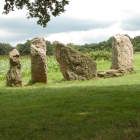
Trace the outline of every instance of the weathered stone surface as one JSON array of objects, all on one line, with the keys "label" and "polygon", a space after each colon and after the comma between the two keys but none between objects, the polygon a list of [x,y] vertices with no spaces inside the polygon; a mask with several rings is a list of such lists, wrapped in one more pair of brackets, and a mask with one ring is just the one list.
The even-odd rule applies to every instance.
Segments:
[{"label": "weathered stone surface", "polygon": [[132,71],[133,69],[133,46],[128,36],[126,35],[122,35],[118,34],[113,37],[112,50],[112,67],[110,68],[114,69],[118,69],[126,71]]},{"label": "weathered stone surface", "polygon": [[83,54],[68,47],[67,47],[60,43],[57,42],[55,43],[56,47],[56,58],[60,65],[60,68],[65,80],[83,80],[95,78],[97,76],[96,63],[90,58]]},{"label": "weathered stone surface", "polygon": [[10,61],[10,70],[8,72],[6,77],[7,81],[7,86],[12,86],[12,87],[14,86],[19,87],[23,86],[21,74],[21,68],[20,57],[19,52],[15,49],[14,49],[9,53]]},{"label": "weathered stone surface", "polygon": [[36,38],[32,40],[31,47],[31,77],[32,83],[40,82],[45,83],[47,83],[47,73],[46,58],[46,43],[44,39],[42,38]]}]

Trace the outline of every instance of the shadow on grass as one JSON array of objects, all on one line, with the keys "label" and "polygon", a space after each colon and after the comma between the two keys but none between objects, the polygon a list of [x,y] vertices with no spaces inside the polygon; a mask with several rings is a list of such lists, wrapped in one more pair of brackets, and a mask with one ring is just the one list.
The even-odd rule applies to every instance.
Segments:
[{"label": "shadow on grass", "polygon": [[82,86],[60,87],[42,87],[34,88],[12,89],[6,89],[0,90],[0,111],[1,109],[0,118],[0,138],[6,140],[32,140],[30,139],[38,140],[47,138],[49,140],[80,140],[84,139],[89,140],[140,140],[140,85],[122,85],[120,86],[105,86],[101,87],[97,86]]},{"label": "shadow on grass", "polygon": [[96,86],[92,85],[86,86],[82,85],[72,86],[74,85],[67,86],[67,85],[63,87],[62,86],[58,87],[59,85],[56,87],[50,87],[45,84],[36,83],[40,86],[37,86],[37,88],[35,83],[34,86],[29,86],[34,84],[29,83],[26,88],[2,88],[1,92],[0,90],[1,95],[3,93],[11,94],[14,93],[37,94],[69,94],[84,94],[89,93],[96,94],[100,93],[105,94],[132,94],[139,93],[140,95],[140,85],[125,85],[107,86]]},{"label": "shadow on grass", "polygon": [[[32,81],[30,80],[23,86],[25,87],[32,86],[36,84],[41,84],[39,85],[43,84],[41,85],[47,85],[47,83],[32,83]],[[59,80],[52,80],[54,81],[49,83],[51,84],[52,82],[54,84],[61,83],[67,81],[63,78]]]}]

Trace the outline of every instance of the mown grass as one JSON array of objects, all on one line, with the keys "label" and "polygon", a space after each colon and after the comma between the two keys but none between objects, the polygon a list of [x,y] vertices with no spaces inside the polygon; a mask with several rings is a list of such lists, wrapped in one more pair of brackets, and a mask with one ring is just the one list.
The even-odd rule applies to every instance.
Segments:
[{"label": "mown grass", "polygon": [[[50,63],[48,67],[48,76],[49,82],[47,85],[41,84],[37,84],[30,86],[26,86],[23,88],[11,88],[5,87],[5,81],[4,76],[6,72],[5,71],[1,72],[0,91],[0,140],[140,140],[140,70],[140,54],[135,54],[135,70],[132,74],[117,78],[102,79],[98,79],[86,81],[63,81],[63,78],[59,70],[58,65],[54,59],[55,58],[49,58],[47,63]],[[23,66],[23,79],[26,84],[30,78],[30,59],[25,58],[21,60],[26,62],[26,66]],[[107,61],[98,61],[98,69],[101,70],[105,69],[109,69],[111,63]],[[5,69],[8,69],[8,65],[9,64],[5,63]],[[0,65],[3,60],[5,58],[0,58]],[[4,62],[8,62],[8,61],[6,56]],[[54,65],[50,65],[53,61]],[[55,67],[57,69],[52,69]]]}]

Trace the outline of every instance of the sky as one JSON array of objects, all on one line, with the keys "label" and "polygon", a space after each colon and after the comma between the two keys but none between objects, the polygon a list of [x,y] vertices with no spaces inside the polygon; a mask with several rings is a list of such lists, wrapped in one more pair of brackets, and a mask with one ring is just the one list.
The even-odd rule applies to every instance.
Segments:
[{"label": "sky", "polygon": [[69,0],[70,2],[68,6],[66,6],[66,12],[57,17],[52,18],[47,27],[44,28],[36,24],[36,21],[33,19],[27,19],[26,16],[27,10],[22,10],[13,12],[8,15],[3,15],[2,13],[3,1],[5,0],[0,0],[0,42],[12,43],[10,44],[15,45],[18,43],[23,43],[27,40],[31,39],[35,37],[43,37],[47,40],[52,41],[59,41],[63,43],[73,43],[78,44],[93,43],[103,41],[108,39],[112,36],[119,33],[126,34],[132,37],[140,35],[140,11],[139,7],[140,3],[140,0]]}]

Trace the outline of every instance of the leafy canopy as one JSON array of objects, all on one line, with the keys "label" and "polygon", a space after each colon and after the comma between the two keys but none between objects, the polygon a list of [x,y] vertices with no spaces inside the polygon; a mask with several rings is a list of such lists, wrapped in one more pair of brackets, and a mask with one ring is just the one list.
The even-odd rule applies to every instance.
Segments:
[{"label": "leafy canopy", "polygon": [[16,7],[18,9],[23,9],[25,7],[27,9],[28,13],[28,18],[35,18],[39,19],[37,21],[37,23],[40,25],[44,27],[46,27],[48,22],[50,21],[50,18],[52,15],[56,17],[57,16],[64,12],[65,10],[65,6],[70,2],[67,0],[5,0],[4,7],[4,13],[7,14],[11,11],[14,11]]}]

